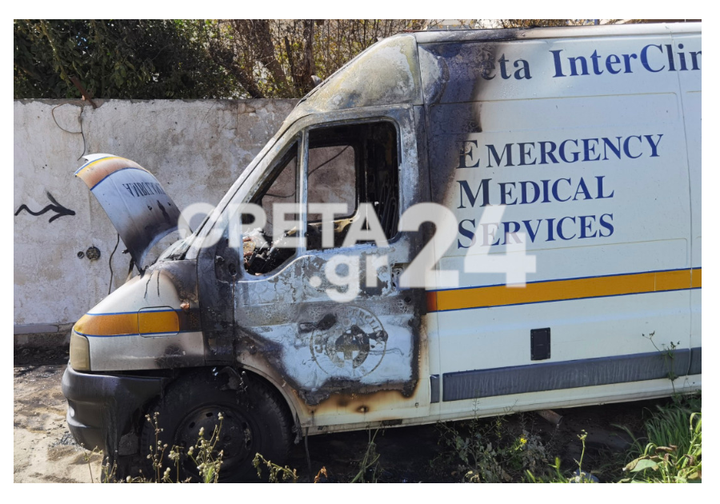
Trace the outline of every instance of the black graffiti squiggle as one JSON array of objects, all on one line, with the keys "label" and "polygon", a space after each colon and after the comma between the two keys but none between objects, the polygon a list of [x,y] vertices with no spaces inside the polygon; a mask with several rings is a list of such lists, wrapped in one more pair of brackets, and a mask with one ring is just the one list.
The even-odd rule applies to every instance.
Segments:
[{"label": "black graffiti squiggle", "polygon": [[42,215],[51,210],[57,214],[48,219],[50,223],[62,216],[71,216],[76,215],[74,211],[69,209],[58,203],[50,193],[46,191],[47,198],[54,204],[48,205],[38,212],[35,212],[31,210],[23,203],[14,214],[16,217],[21,211],[25,210],[30,214],[36,216]]}]

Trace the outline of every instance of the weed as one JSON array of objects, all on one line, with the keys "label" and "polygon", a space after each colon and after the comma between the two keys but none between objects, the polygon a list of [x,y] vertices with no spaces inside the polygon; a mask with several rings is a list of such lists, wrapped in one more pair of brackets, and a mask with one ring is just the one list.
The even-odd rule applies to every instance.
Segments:
[{"label": "weed", "polygon": [[525,481],[533,483],[590,483],[597,482],[596,478],[590,474],[582,470],[582,465],[585,453],[586,446],[585,442],[587,437],[587,432],[583,429],[578,436],[582,444],[582,448],[580,460],[575,460],[577,468],[569,478],[564,475],[561,469],[561,461],[559,457],[555,457],[554,463],[548,466],[553,470],[550,474],[538,475],[529,470],[525,470]]},{"label": "weed", "polygon": [[[163,429],[159,427],[159,413],[155,412],[152,418],[148,415],[146,415],[146,420],[153,426],[155,437],[155,442],[149,448],[149,453],[146,458],[152,461],[151,462],[154,473],[154,482],[162,482],[162,467],[166,450],[169,445],[161,443],[160,436]],[[128,482],[135,482],[134,479],[129,479]]]},{"label": "weed", "polygon": [[259,453],[257,453],[252,462],[257,471],[258,478],[262,478],[262,467],[266,466],[269,472],[269,477],[268,482],[275,483],[291,480],[294,484],[298,481],[298,477],[296,469],[292,469],[288,466],[280,466],[272,462],[267,460]]},{"label": "weed", "polygon": [[368,430],[368,445],[362,461],[361,461],[359,471],[351,481],[351,483],[365,483],[370,482],[375,484],[378,480],[378,476],[382,471],[382,470],[379,464],[380,455],[378,454],[376,449],[375,438],[379,430],[375,430],[373,434],[372,430]]},{"label": "weed", "polygon": [[516,480],[526,471],[542,471],[547,465],[547,455],[546,450],[539,436],[528,433],[521,418],[521,429],[519,434],[510,433],[504,424],[505,417],[497,417],[488,421],[474,420],[461,424],[457,427],[445,424],[438,424],[441,431],[441,440],[450,450],[449,459],[456,464],[458,474],[462,475],[462,480],[468,482],[508,482]]},{"label": "weed", "polygon": [[[93,450],[91,451],[87,450],[83,453],[83,457],[88,468],[90,475],[90,482],[94,484],[94,480],[92,470],[91,460],[92,456],[99,452],[98,451],[97,448],[93,448]],[[84,449],[84,444],[83,447]]]},{"label": "weed", "polygon": [[680,344],[680,341],[676,342],[670,341],[669,347],[662,343],[662,348],[658,347],[654,341],[655,330],[647,335],[643,334],[641,335],[650,341],[653,346],[662,356],[668,371],[667,377],[671,382],[673,389],[673,394],[676,394],[674,383],[678,376],[675,371],[675,351]]},{"label": "weed", "polygon": [[[181,464],[183,460],[183,448],[178,446],[172,446],[168,453],[168,444],[160,442],[160,434],[164,431],[159,425],[159,415],[156,411],[152,418],[146,414],[146,420],[154,427],[155,441],[149,448],[147,459],[151,461],[153,477],[149,478],[140,472],[138,476],[129,475],[119,481],[129,483],[171,483],[188,482],[191,478],[181,479]],[[213,433],[209,439],[205,439],[204,428],[200,429],[196,443],[187,450],[187,456],[197,469],[202,483],[218,483],[222,463],[223,451],[217,452],[216,447],[222,427],[223,415],[219,414],[220,423],[214,427]],[[117,465],[114,461],[111,466],[107,458],[102,466],[103,474],[101,481],[106,483],[117,482]],[[175,474],[174,480],[172,476],[173,469],[169,466],[165,466],[166,455],[174,466]],[[89,459],[96,452],[94,450],[84,457],[89,466]]]},{"label": "weed", "polygon": [[[199,429],[198,439],[194,446],[189,448],[187,454],[196,466],[202,482],[207,483],[217,483],[219,480],[219,475],[222,463],[223,451],[216,452],[216,446],[219,439],[223,421],[223,414],[219,412],[218,417],[220,423],[214,427],[211,437],[207,441],[204,437],[204,428]],[[179,476],[179,468],[180,448],[174,447],[170,454],[170,458],[175,461]],[[170,472],[168,467],[166,473]]]},{"label": "weed", "polygon": [[627,475],[621,482],[699,482],[702,478],[702,419],[698,401],[693,397],[676,399],[668,406],[657,406],[657,412],[645,422],[646,438],[639,440],[633,436],[634,443],[631,453],[635,458],[625,466],[624,471]]}]

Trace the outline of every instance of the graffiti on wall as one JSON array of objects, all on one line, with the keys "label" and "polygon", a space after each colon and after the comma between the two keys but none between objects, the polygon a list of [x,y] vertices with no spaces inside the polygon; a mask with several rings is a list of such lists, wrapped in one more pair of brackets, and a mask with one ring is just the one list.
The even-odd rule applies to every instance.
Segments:
[{"label": "graffiti on wall", "polygon": [[56,213],[49,220],[50,223],[63,216],[74,216],[76,211],[69,209],[57,202],[50,192],[46,191],[47,197],[52,204],[48,205],[38,212],[34,212],[23,203],[14,214],[16,217],[20,212],[24,210],[28,213],[34,216],[39,216],[44,214],[49,211]]}]

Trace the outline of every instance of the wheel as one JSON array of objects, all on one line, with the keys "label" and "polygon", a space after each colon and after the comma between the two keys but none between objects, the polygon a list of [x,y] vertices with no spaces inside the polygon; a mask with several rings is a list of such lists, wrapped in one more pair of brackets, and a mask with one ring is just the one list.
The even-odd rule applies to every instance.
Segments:
[{"label": "wheel", "polygon": [[[222,425],[215,452],[223,451],[222,463],[219,474],[220,482],[258,481],[257,471],[251,464],[257,452],[277,464],[283,464],[290,448],[292,420],[278,393],[259,378],[243,375],[242,382],[236,391],[228,387],[228,375],[205,370],[200,373],[192,373],[171,384],[162,397],[149,411],[150,419],[158,412],[158,425],[162,430],[158,435],[161,444],[167,444],[161,470],[170,467],[173,480],[176,474],[174,462],[168,458],[173,445],[181,448],[181,480],[199,481],[199,474],[195,463],[188,455],[188,449],[197,443],[200,429],[204,428],[204,439],[209,440],[222,413]],[[155,427],[147,421],[141,433],[141,453],[147,454],[148,448],[156,443]],[[146,470],[154,476],[151,460],[146,459]]]}]

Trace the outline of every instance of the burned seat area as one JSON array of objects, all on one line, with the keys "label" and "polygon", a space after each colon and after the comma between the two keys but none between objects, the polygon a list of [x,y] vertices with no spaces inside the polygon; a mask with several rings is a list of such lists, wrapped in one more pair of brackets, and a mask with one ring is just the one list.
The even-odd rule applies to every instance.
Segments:
[{"label": "burned seat area", "polygon": [[[399,199],[397,130],[392,122],[380,121],[310,129],[307,177],[307,200],[305,210],[308,219],[306,249],[311,250],[341,247],[353,221],[366,218],[359,211],[361,203],[369,203],[373,208],[388,240],[397,233]],[[300,142],[296,141],[279,158],[265,183],[251,201],[264,209],[266,216],[265,226],[254,229],[244,236],[245,270],[254,276],[272,272],[296,254],[296,247],[287,245],[298,235],[298,226],[292,227],[274,238],[274,222],[278,214],[277,204],[302,204],[299,197],[300,173],[297,161]],[[316,204],[333,205],[332,231],[332,246],[322,246],[322,214],[318,212]],[[300,215],[291,211],[292,207],[286,207],[284,221],[300,221]],[[248,218],[247,226],[252,227],[252,217]]]}]

